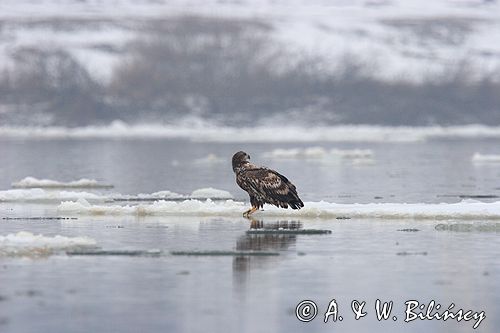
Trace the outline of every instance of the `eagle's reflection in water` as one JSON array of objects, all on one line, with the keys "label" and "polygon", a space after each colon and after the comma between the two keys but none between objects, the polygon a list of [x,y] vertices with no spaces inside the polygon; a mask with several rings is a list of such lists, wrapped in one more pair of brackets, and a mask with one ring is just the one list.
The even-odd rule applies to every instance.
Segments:
[{"label": "eagle's reflection in water", "polygon": [[[236,251],[261,251],[274,252],[287,250],[296,243],[296,235],[275,233],[249,234],[246,233],[237,239],[236,246]],[[236,256],[233,260],[233,278],[236,285],[239,288],[245,284],[250,272],[252,268],[263,267],[267,265],[276,263],[281,256]],[[250,219],[250,230],[297,230],[302,228],[302,223],[299,221],[281,221],[265,222],[261,220]]]}]

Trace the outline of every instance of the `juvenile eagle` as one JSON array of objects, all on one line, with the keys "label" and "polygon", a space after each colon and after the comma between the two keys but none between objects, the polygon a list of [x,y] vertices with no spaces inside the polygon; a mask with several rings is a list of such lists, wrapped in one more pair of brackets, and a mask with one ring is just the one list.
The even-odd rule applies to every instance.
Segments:
[{"label": "juvenile eagle", "polygon": [[239,186],[249,194],[252,207],[243,213],[243,216],[247,217],[263,206],[265,203],[274,205],[278,207],[286,208],[299,209],[304,206],[296,191],[296,187],[284,176],[273,170],[263,167],[257,166],[249,162],[250,156],[242,150],[233,155],[232,160],[232,168],[236,175],[236,181]]}]

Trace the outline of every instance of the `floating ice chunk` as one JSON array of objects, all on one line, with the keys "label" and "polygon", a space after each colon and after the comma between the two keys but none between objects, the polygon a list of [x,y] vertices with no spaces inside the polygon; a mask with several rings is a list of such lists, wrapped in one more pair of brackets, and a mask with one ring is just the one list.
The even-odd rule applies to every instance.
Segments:
[{"label": "floating ice chunk", "polygon": [[185,195],[169,191],[168,190],[156,192],[150,194],[146,194],[142,193],[136,196],[130,195],[121,196],[115,195],[111,198],[116,201],[136,201],[157,200],[161,199],[168,200],[177,200],[194,198],[195,199],[205,199],[209,198],[216,199],[229,199],[234,197],[230,193],[226,191],[213,188],[202,188],[193,191],[190,195]]},{"label": "floating ice chunk", "polygon": [[185,198],[185,196],[181,194],[174,192],[166,190],[162,191],[160,191],[149,194],[140,194],[136,196],[139,198],[149,198],[168,199],[176,199]]},{"label": "floating ice chunk", "polygon": [[58,206],[59,208],[63,206],[66,209],[62,209],[62,211],[73,212],[82,212],[93,207],[92,206],[86,199],[81,198],[76,201],[64,201]]},{"label": "floating ice chunk", "polygon": [[431,126],[426,127],[359,125],[316,126],[287,126],[277,127],[261,126],[241,128],[222,126],[216,126],[208,122],[200,120],[197,125],[175,124],[151,124],[129,125],[119,121],[115,121],[105,126],[92,126],[72,128],[60,127],[28,127],[0,126],[0,137],[16,137],[28,139],[43,138],[47,139],[70,138],[78,139],[97,138],[183,138],[195,141],[214,142],[416,142],[434,138],[500,138],[500,126],[496,127],[481,125],[449,126],[451,127]]},{"label": "floating ice chunk", "polygon": [[336,155],[342,157],[342,158],[363,159],[370,159],[374,157],[374,154],[372,150],[368,149],[350,149],[346,150],[336,149],[331,149],[330,152],[332,155]]},{"label": "floating ice chunk", "polygon": [[0,235],[0,246],[27,247],[40,247],[63,248],[78,246],[96,246],[96,240],[86,237],[67,237],[59,235],[51,237],[45,236],[41,234],[37,235],[26,231],[21,231],[15,234],[9,234],[5,236]]},{"label": "floating ice chunk", "polygon": [[302,148],[280,149],[275,149],[269,152],[265,152],[263,155],[268,158],[275,158],[279,159],[286,158],[294,159],[303,158],[321,158],[325,157],[328,153],[324,148],[320,147],[311,147],[307,148]]},{"label": "floating ice chunk", "polygon": [[322,147],[310,147],[306,148],[278,149],[263,153],[263,155],[268,158],[285,159],[320,159],[331,158],[354,159],[362,159],[371,160],[374,156],[373,150],[367,149],[350,149],[344,150],[335,148],[330,150],[329,151]]},{"label": "floating ice chunk", "polygon": [[308,147],[310,148],[305,148],[303,151],[303,155],[307,158],[321,158],[327,155],[327,151],[324,148],[320,147]]},{"label": "floating ice chunk", "polygon": [[190,197],[196,199],[214,198],[221,199],[231,199],[234,197],[227,191],[213,188],[209,187],[210,188],[203,188],[195,190],[191,193]]},{"label": "floating ice chunk", "polygon": [[41,235],[42,234],[36,235],[30,232],[22,231],[15,234],[9,234],[5,236],[0,235],[0,255],[26,255],[30,256],[47,255],[57,251],[72,249],[87,248],[96,248],[96,240],[86,237],[68,237],[57,235],[52,237]]},{"label": "floating ice chunk", "polygon": [[181,201],[166,201],[162,200],[154,202],[150,204],[141,204],[133,206],[128,205],[124,206],[118,205],[92,205],[82,198],[76,202],[72,201],[62,202],[58,207],[58,212],[86,215],[135,215],[139,216],[156,215],[193,216],[215,216],[219,215],[228,216],[233,216],[240,215],[246,206],[242,203],[231,200],[220,202],[215,202],[209,199],[205,201],[195,200],[194,199]]},{"label": "floating ice chunk", "polygon": [[440,231],[466,232],[491,232],[496,233],[500,232],[500,223],[485,222],[487,223],[441,223],[435,226],[435,230]]},{"label": "floating ice chunk", "polygon": [[477,152],[473,155],[472,160],[473,162],[480,163],[500,163],[500,155],[498,154],[485,154],[477,153]]},{"label": "floating ice chunk", "polygon": [[302,149],[296,148],[293,149],[275,149],[269,152],[265,152],[262,156],[269,158],[298,158],[296,157],[300,155]]},{"label": "floating ice chunk", "polygon": [[34,177],[27,177],[19,181],[12,183],[12,187],[17,188],[110,188],[114,186],[100,183],[96,180],[83,178],[75,181],[66,182],[62,182],[54,180],[46,179],[38,179]]},{"label": "floating ice chunk", "polygon": [[93,193],[84,192],[62,191],[51,191],[38,188],[33,188],[31,189],[15,189],[0,191],[0,202],[51,202],[65,200],[76,200],[80,198],[84,198],[88,200],[97,201],[102,201],[107,198]]},{"label": "floating ice chunk", "polygon": [[122,195],[117,193],[105,195],[86,192],[74,191],[62,191],[51,189],[31,188],[29,189],[15,189],[0,191],[0,202],[21,202],[44,203],[51,203],[71,200],[76,201],[82,199],[93,202],[116,201],[151,201],[163,199],[164,200],[179,200],[192,198],[199,199],[213,198],[214,199],[229,199],[234,197],[229,192],[213,188],[203,188],[195,190],[189,196],[166,190],[147,194],[143,193],[136,195]]},{"label": "floating ice chunk", "polygon": [[225,162],[225,159],[218,156],[215,154],[211,153],[206,156],[202,158],[196,159],[195,162],[197,164],[217,164]]},{"label": "floating ice chunk", "polygon": [[135,195],[127,195],[115,194],[108,196],[109,200],[114,201],[151,201],[163,199],[170,200],[178,200],[186,198],[186,196],[181,194],[166,190],[160,191],[148,194],[146,193],[142,193]]},{"label": "floating ice chunk", "polygon": [[[266,205],[265,210],[255,213],[256,219],[260,216],[318,218],[333,218],[341,216],[348,216],[352,218],[414,219],[500,219],[500,202],[487,203],[475,201],[467,201],[451,204],[444,203],[438,204],[429,204],[417,203],[413,204],[399,203],[340,204],[321,201],[319,202],[306,202],[305,207],[300,210],[281,209]],[[105,205],[92,205],[82,199],[77,202],[64,202],[59,205],[58,211],[65,213],[70,213],[86,215],[133,215],[144,216],[148,215],[201,216],[239,216],[248,208],[248,204],[231,200],[217,202],[209,199],[205,201],[197,200],[186,200],[181,202],[169,201],[158,201],[151,204],[145,204],[133,206]]]}]

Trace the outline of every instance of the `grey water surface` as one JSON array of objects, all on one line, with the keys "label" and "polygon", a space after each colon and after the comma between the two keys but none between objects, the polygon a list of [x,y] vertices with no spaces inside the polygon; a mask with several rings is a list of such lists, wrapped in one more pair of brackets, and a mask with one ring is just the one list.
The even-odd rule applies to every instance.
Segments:
[{"label": "grey water surface", "polygon": [[[416,320],[405,323],[405,301],[416,300],[426,305],[434,299],[445,311],[453,302],[454,310],[484,312],[486,316],[475,332],[496,332],[500,331],[500,243],[498,221],[457,220],[313,219],[291,220],[266,217],[251,221],[242,217],[108,216],[78,216],[74,219],[49,219],[58,216],[55,204],[0,202],[0,236],[25,231],[48,236],[61,235],[69,237],[86,236],[96,240],[100,253],[61,251],[42,256],[0,256],[0,332],[333,332],[472,332],[475,321]],[[246,195],[235,185],[229,159],[236,150],[247,150],[254,162],[279,170],[295,183],[303,200],[350,203],[391,202],[432,203],[479,199],[487,202],[500,201],[500,163],[472,163],[473,153],[500,153],[498,140],[437,140],[415,143],[287,143],[262,144],[206,143],[171,140],[4,140],[0,142],[0,190],[9,190],[11,183],[28,176],[66,181],[84,178],[96,179],[115,187],[98,193],[138,194],[166,190],[187,194],[198,188],[211,187],[227,190],[238,200],[247,200]],[[371,149],[374,154],[370,162],[341,158],[273,159],[263,154],[277,148],[294,148],[311,146],[344,149]],[[303,300],[313,300],[319,309],[316,318],[308,323],[297,320],[295,307]],[[378,321],[375,312],[376,299],[386,302],[394,301],[390,319]],[[334,298],[342,320],[323,322],[325,312]],[[366,317],[355,320],[351,305],[352,300],[365,301]],[[328,230],[332,233],[319,234],[295,232],[308,229]],[[256,230],[295,230],[291,232],[246,232]],[[220,159],[205,159],[211,153]],[[261,251],[272,255],[252,255]]]}]

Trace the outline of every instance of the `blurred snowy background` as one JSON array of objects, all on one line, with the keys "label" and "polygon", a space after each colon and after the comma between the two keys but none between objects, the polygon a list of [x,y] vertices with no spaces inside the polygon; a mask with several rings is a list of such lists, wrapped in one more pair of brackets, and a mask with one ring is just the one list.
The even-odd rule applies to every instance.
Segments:
[{"label": "blurred snowy background", "polygon": [[279,125],[314,126],[320,125],[359,124],[399,126],[460,125],[477,124],[500,125],[500,3],[496,1],[472,0],[419,1],[415,0],[217,0],[141,0],[2,0],[0,4],[0,126],[68,126],[107,125],[117,120],[129,124],[209,124],[240,127]]}]

